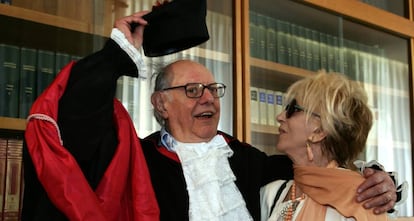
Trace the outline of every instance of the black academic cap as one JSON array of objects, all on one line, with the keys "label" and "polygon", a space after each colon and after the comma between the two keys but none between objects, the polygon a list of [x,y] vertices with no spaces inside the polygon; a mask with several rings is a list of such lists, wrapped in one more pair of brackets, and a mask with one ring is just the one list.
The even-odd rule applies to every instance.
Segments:
[{"label": "black academic cap", "polygon": [[206,0],[173,0],[153,7],[152,11],[144,16],[143,17],[148,23],[144,30],[143,38],[143,44],[144,54],[149,57],[161,56],[170,54],[193,47],[202,43],[209,39],[209,35],[206,23]]}]

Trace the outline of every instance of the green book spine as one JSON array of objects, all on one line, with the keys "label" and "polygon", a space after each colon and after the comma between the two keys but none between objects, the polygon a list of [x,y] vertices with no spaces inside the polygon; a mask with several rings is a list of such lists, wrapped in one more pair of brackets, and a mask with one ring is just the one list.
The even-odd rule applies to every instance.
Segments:
[{"label": "green book spine", "polygon": [[291,65],[292,63],[292,41],[291,26],[289,22],[286,22],[285,31],[286,36],[287,54],[287,65]]},{"label": "green book spine", "polygon": [[258,58],[262,59],[266,59],[267,37],[266,21],[266,16],[262,14],[257,14],[257,31],[258,49]]},{"label": "green book spine", "polygon": [[312,44],[311,40],[312,36],[311,33],[311,29],[307,28],[303,28],[305,29],[305,38],[306,58],[306,62],[305,69],[310,70],[312,70],[313,57],[312,50]]},{"label": "green book spine", "polygon": [[13,117],[18,117],[19,90],[19,67],[20,51],[19,47],[5,44],[0,44],[0,116]]},{"label": "green book spine", "polygon": [[19,99],[20,97],[19,104],[19,118],[26,118],[28,115],[31,106],[35,98],[36,80],[36,73],[37,51],[34,49],[26,48],[22,47],[20,55],[21,55],[20,62],[20,86]]},{"label": "green book spine", "polygon": [[327,71],[330,72],[334,72],[336,71],[335,66],[336,57],[335,59],[336,53],[336,48],[334,38],[335,37],[331,35],[327,35],[327,45],[328,51],[327,49],[328,55],[327,53],[328,57],[327,63],[328,65]]},{"label": "green book spine", "polygon": [[298,36],[297,40],[298,42],[299,60],[298,68],[299,67],[303,68],[305,69],[307,65],[307,58],[306,35],[306,28],[302,26],[298,26],[298,31],[297,29]]},{"label": "green book spine", "polygon": [[312,30],[311,36],[312,52],[312,56],[313,60],[312,65],[312,70],[315,71],[319,70],[321,69],[320,60],[320,45],[319,34],[316,30]]},{"label": "green book spine", "polygon": [[342,63],[341,58],[341,53],[340,40],[337,36],[333,36],[332,40],[333,40],[334,58],[334,71],[337,72],[341,72]]},{"label": "green book spine", "polygon": [[42,50],[38,50],[37,69],[37,86],[36,97],[40,95],[44,90],[53,80],[55,76],[55,56],[54,52],[50,51]]},{"label": "green book spine", "polygon": [[299,62],[299,45],[301,40],[299,30],[300,32],[300,26],[292,23],[291,26],[291,30],[292,34],[291,38],[292,50],[292,61],[291,65],[296,67],[300,67]]},{"label": "green book spine", "polygon": [[55,55],[55,77],[61,70],[61,69],[69,63],[71,58],[70,59],[70,55],[65,53],[60,52],[56,52]]},{"label": "green book spine", "polygon": [[279,63],[291,65],[291,56],[292,50],[291,43],[290,24],[287,22],[279,20],[277,20],[277,28],[276,32],[277,38],[277,60]]},{"label": "green book spine", "polygon": [[257,23],[257,13],[253,11],[250,11],[249,14],[249,27],[250,33],[249,31],[250,37],[250,55],[257,58],[258,56],[258,45],[257,32],[258,34],[257,28],[258,30]]},{"label": "green book spine", "polygon": [[357,61],[358,57],[357,44],[356,42],[350,40],[344,39],[344,73],[351,79],[356,80],[357,74]]},{"label": "green book spine", "polygon": [[267,33],[266,37],[267,41],[266,54],[266,59],[270,61],[276,62],[277,54],[276,46],[276,42],[277,40],[275,27],[276,23],[275,19],[271,17],[266,17],[266,23]]},{"label": "green book spine", "polygon": [[328,70],[328,50],[327,39],[327,35],[324,33],[319,33],[319,44],[320,62],[320,69],[322,69],[326,71]]}]

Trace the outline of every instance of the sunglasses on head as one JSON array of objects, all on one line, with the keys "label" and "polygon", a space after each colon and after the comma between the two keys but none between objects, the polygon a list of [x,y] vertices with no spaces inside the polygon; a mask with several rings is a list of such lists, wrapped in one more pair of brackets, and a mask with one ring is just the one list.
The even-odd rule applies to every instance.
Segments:
[{"label": "sunglasses on head", "polygon": [[[305,108],[298,105],[296,99],[292,99],[290,103],[286,105],[285,109],[286,113],[286,118],[290,118],[295,112],[305,111],[304,112],[308,111]],[[312,112],[310,113],[315,116],[320,118],[320,115]]]}]

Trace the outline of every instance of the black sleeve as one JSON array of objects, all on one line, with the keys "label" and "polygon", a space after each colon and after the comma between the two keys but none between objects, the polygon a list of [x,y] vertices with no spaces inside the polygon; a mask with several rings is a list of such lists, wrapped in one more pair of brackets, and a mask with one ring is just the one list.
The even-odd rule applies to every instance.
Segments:
[{"label": "black sleeve", "polygon": [[65,92],[59,102],[58,121],[64,145],[71,153],[77,161],[92,187],[95,188],[104,172],[112,157],[117,145],[117,137],[113,122],[113,101],[115,94],[117,78],[122,75],[137,76],[137,67],[129,57],[113,40],[109,39],[103,49],[95,53],[80,60],[73,66]]},{"label": "black sleeve", "polygon": [[273,156],[269,156],[266,162],[266,170],[265,177],[263,185],[276,180],[289,180],[293,179],[293,162],[285,155],[271,155]]}]

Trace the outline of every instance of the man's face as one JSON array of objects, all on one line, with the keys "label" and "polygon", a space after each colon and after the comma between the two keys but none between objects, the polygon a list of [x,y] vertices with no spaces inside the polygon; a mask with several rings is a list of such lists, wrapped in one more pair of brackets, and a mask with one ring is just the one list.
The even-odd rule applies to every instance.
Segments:
[{"label": "man's face", "polygon": [[[178,141],[187,143],[198,142],[205,142],[211,140],[217,133],[217,129],[220,116],[220,107],[219,98],[215,98],[206,87],[202,96],[198,98],[187,98],[184,87],[171,90],[163,91],[162,94],[165,111],[164,116],[166,119],[166,126],[168,130]],[[173,64],[170,69],[171,75],[171,83],[170,87],[185,85],[188,83],[201,83],[205,85],[215,82],[214,78],[210,71],[200,64],[189,61],[180,61]]]}]

